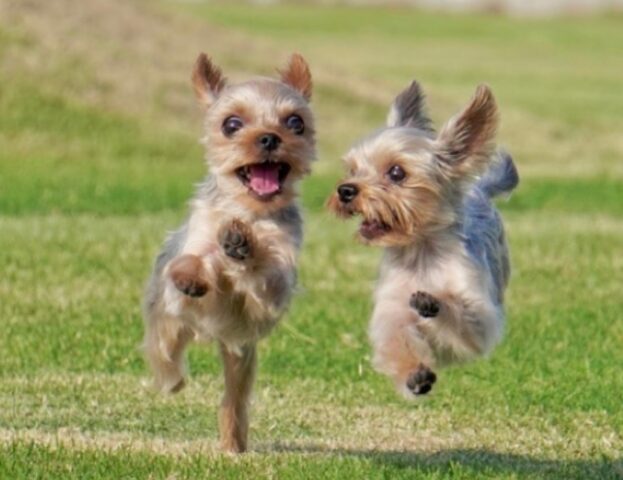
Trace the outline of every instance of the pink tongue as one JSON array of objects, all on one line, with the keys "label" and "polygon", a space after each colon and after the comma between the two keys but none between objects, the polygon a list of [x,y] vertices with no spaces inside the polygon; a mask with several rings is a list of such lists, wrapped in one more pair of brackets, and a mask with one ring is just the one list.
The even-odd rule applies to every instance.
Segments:
[{"label": "pink tongue", "polygon": [[263,164],[250,165],[250,178],[249,185],[258,195],[266,195],[274,193],[278,191],[280,187],[279,182],[279,175],[278,168],[276,164],[263,163]]}]

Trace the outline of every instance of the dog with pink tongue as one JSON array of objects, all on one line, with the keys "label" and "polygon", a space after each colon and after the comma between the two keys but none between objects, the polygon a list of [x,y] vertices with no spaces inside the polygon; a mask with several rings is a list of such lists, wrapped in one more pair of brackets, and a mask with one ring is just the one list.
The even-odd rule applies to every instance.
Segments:
[{"label": "dog with pink tongue", "polygon": [[227,452],[246,451],[248,432],[248,404],[256,368],[256,345],[259,339],[268,334],[286,310],[296,282],[296,259],[302,240],[302,221],[296,201],[298,182],[309,173],[315,156],[315,135],[313,117],[309,106],[312,84],[308,65],[300,55],[294,54],[277,79],[259,78],[236,84],[227,82],[220,71],[204,53],[197,60],[192,77],[194,89],[205,112],[205,143],[210,173],[191,202],[190,216],[185,224],[169,236],[156,262],[146,293],[144,306],[145,326],[144,351],[155,377],[155,387],[164,392],[178,392],[185,384],[184,350],[192,340],[213,340],[218,342],[224,366],[225,391],[219,415],[221,446]]}]

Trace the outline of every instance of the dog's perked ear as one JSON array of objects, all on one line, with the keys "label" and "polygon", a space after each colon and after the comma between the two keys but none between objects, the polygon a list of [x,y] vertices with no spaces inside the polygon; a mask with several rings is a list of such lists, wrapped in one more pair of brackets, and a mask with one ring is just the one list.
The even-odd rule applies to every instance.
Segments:
[{"label": "dog's perked ear", "polygon": [[309,67],[305,59],[299,53],[294,53],[290,58],[285,68],[278,71],[282,82],[292,87],[296,90],[308,101],[311,99],[312,91],[312,79]]},{"label": "dog's perked ear", "polygon": [[200,103],[208,107],[215,101],[219,94],[225,86],[226,80],[219,67],[213,64],[211,60],[205,53],[201,53],[198,57],[195,63],[192,75],[192,81],[195,92]]},{"label": "dog's perked ear", "polygon": [[418,82],[414,81],[396,97],[390,108],[386,122],[388,127],[402,127],[404,126],[417,128],[424,131],[433,132],[432,123],[426,112],[425,100],[425,96],[421,87]]},{"label": "dog's perked ear", "polygon": [[482,172],[491,161],[491,155],[495,146],[493,142],[495,137],[498,121],[498,113],[495,99],[489,87],[485,85],[479,85],[470,103],[462,112],[454,116],[445,124],[435,142],[436,155],[442,164],[446,165],[452,176],[477,175]]}]

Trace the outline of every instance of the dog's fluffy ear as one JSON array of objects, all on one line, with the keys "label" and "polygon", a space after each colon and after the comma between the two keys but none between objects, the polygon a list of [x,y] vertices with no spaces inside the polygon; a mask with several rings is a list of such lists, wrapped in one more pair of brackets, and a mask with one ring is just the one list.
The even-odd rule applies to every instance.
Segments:
[{"label": "dog's fluffy ear", "polygon": [[282,82],[292,87],[300,93],[308,102],[311,98],[312,92],[312,79],[309,67],[305,59],[299,53],[294,53],[290,58],[285,68],[278,71]]},{"label": "dog's fluffy ear", "polygon": [[485,85],[479,85],[469,105],[460,113],[451,118],[442,129],[436,141],[436,155],[443,164],[447,165],[454,176],[476,175],[482,172],[490,162],[494,146],[494,140],[498,123],[498,113],[495,99],[489,87]]},{"label": "dog's fluffy ear", "polygon": [[213,64],[211,60],[205,53],[201,53],[198,57],[195,63],[192,75],[192,81],[195,92],[200,103],[208,107],[215,101],[219,94],[225,86],[226,80],[219,67]]},{"label": "dog's fluffy ear", "polygon": [[415,80],[397,96],[391,106],[387,119],[387,127],[399,127],[403,126],[414,127],[424,131],[430,132],[434,131],[431,121],[426,112],[425,101],[425,96],[421,87]]}]

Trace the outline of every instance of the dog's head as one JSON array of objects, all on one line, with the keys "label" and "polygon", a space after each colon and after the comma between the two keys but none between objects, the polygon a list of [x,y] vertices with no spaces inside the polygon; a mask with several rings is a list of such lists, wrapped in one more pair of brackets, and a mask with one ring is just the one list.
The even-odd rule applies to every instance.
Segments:
[{"label": "dog's head", "polygon": [[228,83],[220,71],[205,54],[201,54],[196,62],[192,78],[195,91],[199,100],[205,106],[205,141],[211,171],[216,177],[219,188],[249,208],[256,210],[275,210],[291,202],[296,193],[295,183],[310,172],[312,162],[315,157],[315,134],[313,116],[309,106],[312,84],[309,68],[303,57],[297,54],[292,55],[286,67],[279,72],[279,79],[259,78],[236,84]]},{"label": "dog's head", "polygon": [[328,201],[328,207],[341,216],[361,215],[362,219],[358,236],[363,242],[385,246],[410,245],[416,238],[446,227],[455,222],[466,186],[485,169],[490,162],[497,122],[497,109],[494,97],[487,86],[479,86],[469,105],[447,122],[438,135],[434,132],[424,107],[424,96],[418,83],[414,81],[410,86],[397,96],[390,109],[386,128],[374,133],[351,148],[344,158],[349,173]]}]

